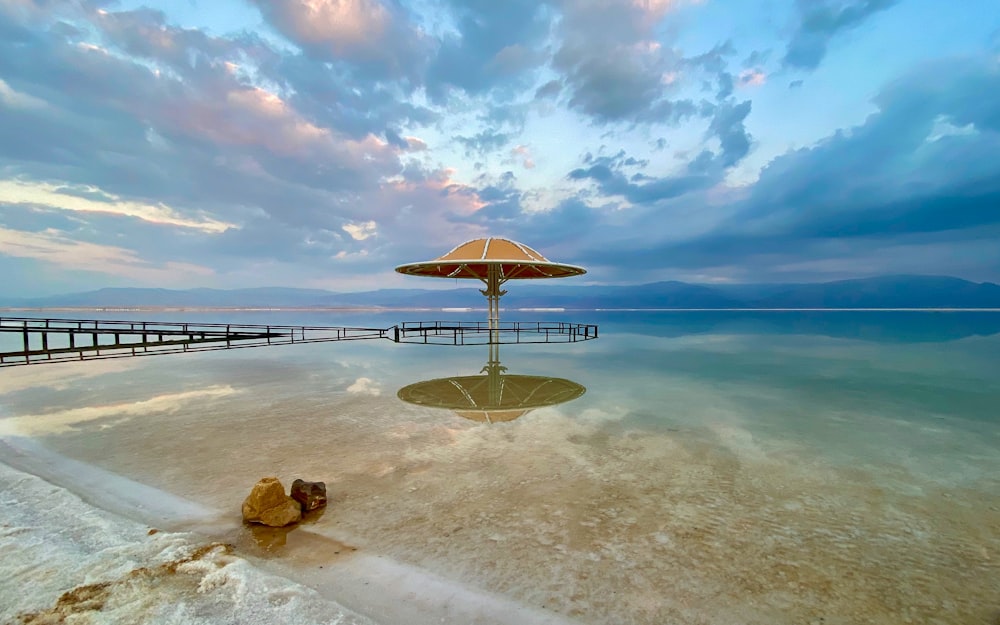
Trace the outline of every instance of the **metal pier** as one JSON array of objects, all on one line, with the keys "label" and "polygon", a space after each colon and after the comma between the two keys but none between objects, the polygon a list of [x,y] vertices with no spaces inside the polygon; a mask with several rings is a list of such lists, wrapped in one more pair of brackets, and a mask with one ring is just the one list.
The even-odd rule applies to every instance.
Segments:
[{"label": "metal pier", "polygon": [[390,330],[373,328],[230,324],[23,318],[0,317],[0,338],[15,337],[13,342],[8,339],[0,343],[0,366],[125,357],[196,351],[204,351],[274,345],[387,338],[392,336]]},{"label": "metal pier", "polygon": [[597,326],[564,322],[479,322],[433,321],[407,322],[387,328],[339,327],[96,320],[41,318],[0,317],[0,367],[43,363],[101,359],[290,344],[377,339],[387,339],[399,343],[416,343],[446,345],[521,343],[574,342],[597,338]]}]

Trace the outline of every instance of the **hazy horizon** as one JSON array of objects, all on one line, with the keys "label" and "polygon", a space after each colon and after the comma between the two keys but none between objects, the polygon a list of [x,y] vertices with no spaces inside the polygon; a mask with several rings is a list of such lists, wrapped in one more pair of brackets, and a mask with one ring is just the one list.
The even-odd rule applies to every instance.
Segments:
[{"label": "hazy horizon", "polygon": [[[150,286],[100,286],[92,289],[73,291],[57,291],[36,295],[16,297],[12,299],[38,299],[112,290],[151,290],[185,292],[202,290],[217,291],[287,290],[312,291],[333,294],[356,294],[389,290],[422,291],[444,291],[464,289],[479,289],[479,284],[469,280],[452,280],[440,279],[415,282],[411,285],[384,287],[376,285],[368,285],[349,290],[337,290],[272,284],[246,287],[193,287],[177,286],[172,287]],[[582,283],[576,280],[557,280],[534,284],[525,282],[517,284],[518,289],[526,288],[530,290],[557,290],[565,288],[578,288],[583,286],[606,287],[636,287],[662,283],[678,282],[687,285],[713,288],[770,286],[776,287],[825,284],[896,278],[934,278],[962,280],[978,285],[998,285],[998,282],[969,280],[945,274],[873,274],[869,275],[826,280],[783,282],[690,282],[675,280],[663,280],[651,282]]]}]

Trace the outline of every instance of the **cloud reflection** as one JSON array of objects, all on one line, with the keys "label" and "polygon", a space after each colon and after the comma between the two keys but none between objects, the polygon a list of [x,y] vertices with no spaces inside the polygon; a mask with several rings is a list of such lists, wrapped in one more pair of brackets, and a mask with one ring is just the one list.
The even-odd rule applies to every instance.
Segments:
[{"label": "cloud reflection", "polygon": [[186,404],[197,400],[222,398],[240,393],[230,385],[218,385],[196,390],[158,395],[149,399],[133,402],[67,409],[48,413],[23,415],[0,420],[0,436],[35,436],[66,433],[99,420],[111,417],[120,417],[114,425],[127,421],[136,416],[176,411]]}]

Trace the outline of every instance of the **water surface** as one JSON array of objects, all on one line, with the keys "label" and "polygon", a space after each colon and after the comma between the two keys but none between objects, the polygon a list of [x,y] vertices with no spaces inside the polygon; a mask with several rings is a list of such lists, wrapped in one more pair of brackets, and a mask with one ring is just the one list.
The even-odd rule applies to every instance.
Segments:
[{"label": "water surface", "polygon": [[[501,346],[500,357],[511,391],[537,398],[543,391],[523,386],[526,379],[556,378],[586,390],[565,392],[567,402],[505,407],[504,418],[474,418],[484,411],[401,401],[396,392],[424,381],[480,376],[489,356],[486,348],[397,345],[387,341],[317,344],[15,368],[0,371],[0,431],[4,437],[31,436],[46,448],[215,509],[242,549],[280,559],[306,578],[321,562],[332,566],[355,551],[383,556],[531,607],[585,623],[996,623],[1000,605],[1000,314],[960,312],[697,312],[625,313],[566,312],[551,318],[602,324],[600,340],[577,344]],[[258,477],[327,481],[332,503],[323,515],[293,532],[258,533],[259,543],[239,522],[239,504]],[[386,327],[430,313],[389,314],[273,313],[162,314],[164,320]],[[535,319],[545,315],[526,312],[505,317]]]}]

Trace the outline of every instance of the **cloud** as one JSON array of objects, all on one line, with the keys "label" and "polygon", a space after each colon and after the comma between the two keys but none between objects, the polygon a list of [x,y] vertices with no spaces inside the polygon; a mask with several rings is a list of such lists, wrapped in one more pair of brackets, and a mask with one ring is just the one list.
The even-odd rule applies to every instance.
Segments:
[{"label": "cloud", "polygon": [[490,129],[486,129],[473,136],[457,136],[453,139],[466,148],[465,152],[466,156],[472,156],[476,154],[483,155],[502,149],[506,145],[513,139],[513,133],[498,132]]},{"label": "cloud", "polygon": [[705,148],[686,163],[679,172],[656,177],[641,173],[628,174],[627,170],[648,165],[627,156],[623,150],[613,156],[605,156],[585,159],[587,166],[572,170],[568,175],[569,180],[591,180],[597,183],[597,187],[604,196],[619,196],[634,204],[656,203],[708,188],[721,182],[726,170],[735,165],[749,153],[752,145],[752,139],[743,122],[751,110],[751,102],[747,100],[738,104],[728,100],[713,108],[714,112],[705,136],[717,139],[719,143],[718,153]]},{"label": "cloud", "polygon": [[[923,250],[943,266],[942,242],[960,239],[965,249],[979,249],[996,226],[985,206],[994,199],[997,86],[989,60],[954,59],[921,67],[883,87],[870,119],[839,131],[826,119],[778,125],[774,77],[789,69],[810,69],[845,34],[869,36],[863,25],[892,5],[888,1],[824,0],[797,3],[789,48],[761,39],[748,51],[742,37],[709,39],[693,50],[683,32],[693,17],[711,17],[712,6],[682,7],[686,2],[622,0],[557,0],[501,2],[362,0],[253,0],[250,21],[210,30],[178,26],[171,10],[118,10],[116,2],[0,2],[0,227],[5,236],[1,270],[22,286],[41,273],[75,286],[192,281],[200,285],[251,286],[294,279],[296,284],[361,285],[360,274],[393,282],[392,265],[435,255],[455,242],[498,232],[538,244],[555,255],[593,267],[593,279],[637,279],[639,265],[652,277],[805,274],[858,266],[854,259],[902,265],[884,250]],[[777,137],[803,146],[775,158]],[[862,76],[845,91],[877,92]],[[814,97],[823,81],[789,98]],[[790,137],[808,124],[807,139]]]},{"label": "cloud", "polygon": [[130,278],[143,283],[181,283],[194,277],[213,274],[209,268],[187,263],[170,262],[157,266],[142,258],[137,251],[119,247],[89,243],[68,238],[64,233],[52,229],[41,232],[30,232],[8,229],[0,226],[0,255],[22,258],[31,258],[55,265],[67,271],[89,271]]},{"label": "cloud", "polygon": [[518,145],[511,149],[510,155],[513,159],[518,160],[525,169],[532,169],[536,166],[530,150],[527,145]]},{"label": "cloud", "polygon": [[362,223],[347,223],[342,227],[355,241],[361,241],[377,235],[377,229],[376,222],[370,220]]},{"label": "cloud", "polygon": [[309,55],[321,60],[342,62],[354,69],[357,77],[367,76],[378,79],[416,79],[427,60],[429,49],[425,35],[412,24],[408,16],[398,3],[375,0],[251,0],[270,24]]},{"label": "cloud", "polygon": [[0,104],[3,108],[18,109],[39,109],[47,107],[45,101],[26,94],[20,93],[11,88],[1,77],[0,79]]},{"label": "cloud", "polygon": [[466,2],[462,0],[446,0],[443,4],[449,9],[456,28],[455,32],[444,35],[428,70],[426,83],[429,94],[437,101],[442,101],[451,89],[459,89],[469,94],[477,94],[522,83],[526,72],[539,66],[547,58],[542,48],[548,33],[551,12],[546,3],[533,0],[508,0],[504,2]]},{"label": "cloud", "polygon": [[743,70],[739,75],[738,80],[740,85],[745,87],[748,86],[760,86],[766,84],[767,76],[763,71],[757,68]]},{"label": "cloud", "polygon": [[107,194],[96,187],[85,185],[59,186],[48,183],[14,179],[0,181],[0,201],[14,205],[27,205],[75,212],[108,213],[132,217],[155,224],[169,225],[209,232],[220,232],[236,226],[204,216],[197,218],[185,218],[182,213],[164,204],[153,205],[137,201],[130,201],[111,194]]},{"label": "cloud", "polygon": [[655,107],[665,119],[681,117],[684,113],[666,98],[669,82],[663,79],[674,69],[677,59],[671,50],[662,46],[653,36],[653,29],[666,11],[666,3],[607,2],[589,0],[584,2],[567,2],[562,4],[563,15],[559,23],[560,45],[553,58],[553,67],[563,75],[563,83],[569,91],[569,105],[602,122],[631,119],[650,114]]},{"label": "cloud", "polygon": [[570,180],[594,180],[603,196],[619,196],[634,204],[653,203],[677,197],[710,186],[718,181],[718,177],[704,173],[688,172],[656,179],[647,179],[642,184],[631,182],[624,171],[625,166],[620,155],[615,157],[601,157],[594,160],[588,167],[574,169],[567,175]]},{"label": "cloud", "polygon": [[[144,282],[177,281],[200,275],[209,264],[222,275],[277,281],[295,259],[305,259],[317,275],[341,253],[358,254],[375,238],[363,227],[347,237],[341,226],[379,220],[400,210],[394,198],[381,198],[387,180],[405,171],[401,156],[426,147],[418,138],[404,138],[390,128],[430,118],[422,108],[399,100],[386,86],[338,81],[299,53],[278,50],[251,35],[217,38],[168,25],[162,13],[146,10],[123,12],[75,10],[65,14],[36,11],[30,28],[18,29],[25,17],[0,11],[0,30],[19,32],[18,38],[0,38],[0,74],[3,78],[0,123],[0,194],[9,221],[19,208],[55,225],[55,212],[74,214],[81,223],[34,227],[11,239],[17,239],[16,258],[35,258],[47,264]],[[63,18],[82,24],[101,46],[80,46],[82,30],[55,29]],[[122,221],[102,221],[102,217],[127,218],[161,227],[161,233],[140,232]],[[326,87],[332,84],[352,97],[330,101]],[[127,234],[142,246],[139,252],[121,244]],[[243,272],[250,265],[262,271],[258,278]]]},{"label": "cloud", "polygon": [[133,402],[74,408],[41,414],[16,416],[0,420],[0,435],[12,436],[35,436],[67,433],[97,421],[107,421],[117,417],[111,425],[117,425],[138,416],[176,411],[193,401],[200,401],[231,396],[239,392],[230,386],[212,386],[201,389],[158,395],[145,400]]},{"label": "cloud", "polygon": [[719,161],[723,167],[730,167],[738,163],[750,150],[752,139],[745,127],[744,123],[751,110],[751,101],[747,100],[737,104],[728,101],[718,107],[709,127],[709,132],[718,138],[720,144],[721,152],[718,157]]},{"label": "cloud", "polygon": [[[1000,149],[1000,64],[984,58],[957,58],[926,64],[885,86],[876,99],[880,109],[859,126],[836,133],[813,146],[785,153],[772,161],[744,196],[717,213],[725,217],[708,230],[683,239],[657,242],[653,236],[637,247],[643,251],[619,262],[607,250],[591,249],[599,263],[623,263],[681,270],[740,272],[743,279],[795,279],[823,272],[835,277],[901,271],[935,273],[971,269],[979,258],[978,273],[989,275],[1000,270],[1000,253],[986,252],[990,241],[1000,235],[1000,162],[990,156]],[[961,132],[940,133],[943,119]],[[975,250],[968,257],[955,252],[955,247]],[[943,250],[952,247],[954,258],[949,260]],[[656,223],[650,223],[648,233],[657,232]],[[734,150],[742,149],[743,142],[737,138]]]},{"label": "cloud", "polygon": [[366,377],[359,377],[352,384],[347,387],[346,391],[349,393],[363,395],[378,396],[381,394],[381,390],[376,382]]},{"label": "cloud", "polygon": [[896,4],[899,0],[797,0],[798,21],[791,39],[788,44],[783,60],[785,66],[798,69],[813,70],[819,66],[827,52],[831,40],[839,34],[859,26],[878,12],[887,10]]}]

